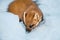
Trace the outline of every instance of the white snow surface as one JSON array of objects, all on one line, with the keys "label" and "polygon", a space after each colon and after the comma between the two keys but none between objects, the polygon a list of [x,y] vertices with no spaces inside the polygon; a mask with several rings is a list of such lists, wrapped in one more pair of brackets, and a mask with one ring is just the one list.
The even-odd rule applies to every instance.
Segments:
[{"label": "white snow surface", "polygon": [[6,12],[0,12],[0,36],[1,40],[25,40],[25,31],[24,27],[21,26],[23,26],[22,23],[19,23],[19,19],[17,15],[13,15],[12,13]]},{"label": "white snow surface", "polygon": [[[0,40],[60,40],[60,0],[37,0],[36,2],[41,10],[42,10],[44,16],[44,20],[41,24],[40,22],[40,25],[33,30],[29,33],[28,34],[25,30],[25,27],[22,22],[19,22],[19,17],[18,16],[13,14],[9,12],[7,12],[7,10],[9,3],[10,3],[14,0],[0,0]],[[34,1],[35,1],[36,0],[34,0]]]}]

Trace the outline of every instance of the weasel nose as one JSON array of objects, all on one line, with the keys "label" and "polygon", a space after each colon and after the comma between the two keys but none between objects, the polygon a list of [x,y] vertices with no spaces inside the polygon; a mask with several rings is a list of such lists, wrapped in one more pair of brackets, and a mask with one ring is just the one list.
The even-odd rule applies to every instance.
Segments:
[{"label": "weasel nose", "polygon": [[31,32],[32,29],[34,25],[31,25],[27,27],[26,30],[27,32]]},{"label": "weasel nose", "polygon": [[28,27],[29,28],[26,28],[27,33],[28,32],[31,32],[32,29]]}]

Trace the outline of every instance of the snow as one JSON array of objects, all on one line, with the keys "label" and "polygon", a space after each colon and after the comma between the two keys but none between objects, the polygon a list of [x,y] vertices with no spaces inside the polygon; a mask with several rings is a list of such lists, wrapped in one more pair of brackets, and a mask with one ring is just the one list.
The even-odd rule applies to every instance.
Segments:
[{"label": "snow", "polygon": [[[8,7],[9,3],[13,1],[13,0],[8,1],[10,0],[0,0],[0,40],[60,40],[60,7],[59,3],[60,5],[60,0],[37,0],[37,2],[35,3],[37,3],[39,7],[42,11],[44,15],[44,21],[37,27],[29,33],[26,32],[24,27],[25,27],[21,21],[19,24],[19,18],[18,20],[19,17],[18,16],[8,12],[6,12]],[[34,1],[36,0],[32,0]]]},{"label": "snow", "polygon": [[14,0],[0,0],[0,11],[7,11],[8,5]]},{"label": "snow", "polygon": [[25,33],[24,26],[23,28],[21,24],[23,23],[19,23],[19,19],[17,15],[13,15],[12,13],[6,12],[0,12],[0,34],[1,32],[0,36],[1,34],[1,39],[4,40],[26,40],[24,39],[25,37]]}]

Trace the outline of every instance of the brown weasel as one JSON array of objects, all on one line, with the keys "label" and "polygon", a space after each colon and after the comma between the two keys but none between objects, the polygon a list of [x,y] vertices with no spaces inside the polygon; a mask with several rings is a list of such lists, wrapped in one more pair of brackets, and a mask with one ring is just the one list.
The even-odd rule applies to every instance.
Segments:
[{"label": "brown weasel", "polygon": [[14,14],[18,15],[21,20],[23,20],[22,17],[22,16],[24,12],[33,2],[30,0],[17,0],[13,1],[10,5],[9,4],[8,11],[13,13]]},{"label": "brown weasel", "polygon": [[17,0],[13,1],[10,5],[9,4],[8,11],[13,13],[14,14],[18,15],[20,20],[22,20],[24,23],[26,27],[26,30],[29,31],[30,31],[36,27],[37,27],[37,25],[41,22],[43,18],[42,19],[43,15],[41,11],[35,3],[31,0]]}]

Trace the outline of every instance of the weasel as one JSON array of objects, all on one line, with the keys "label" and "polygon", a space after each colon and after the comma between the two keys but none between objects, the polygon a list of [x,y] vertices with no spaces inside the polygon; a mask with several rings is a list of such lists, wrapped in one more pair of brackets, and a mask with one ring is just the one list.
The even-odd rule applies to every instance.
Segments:
[{"label": "weasel", "polygon": [[35,3],[31,0],[14,0],[13,2],[9,4],[8,11],[8,12],[12,12],[14,14],[19,16],[20,21],[24,21],[22,22],[24,23],[26,27],[26,31],[30,31],[29,32],[36,27],[37,27],[37,26],[43,19],[43,14],[41,10],[40,10],[36,4],[37,3]]}]

